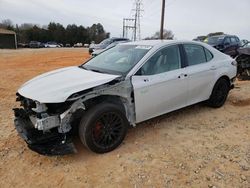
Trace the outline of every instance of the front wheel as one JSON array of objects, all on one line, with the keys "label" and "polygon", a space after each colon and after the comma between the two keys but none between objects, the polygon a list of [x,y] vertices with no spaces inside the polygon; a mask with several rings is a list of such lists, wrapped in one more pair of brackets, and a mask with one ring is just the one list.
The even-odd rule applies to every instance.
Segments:
[{"label": "front wheel", "polygon": [[215,107],[213,108],[218,108],[223,106],[227,98],[230,88],[230,86],[227,80],[222,78],[216,82],[216,83],[214,87],[211,95],[208,101],[207,102],[208,106]]},{"label": "front wheel", "polygon": [[80,123],[79,128],[79,135],[82,143],[90,150],[96,153],[105,153],[113,150],[119,146],[125,138],[127,131],[128,126],[128,122],[126,117],[122,109],[118,106],[114,104],[108,103],[101,103],[90,109],[85,113]]}]

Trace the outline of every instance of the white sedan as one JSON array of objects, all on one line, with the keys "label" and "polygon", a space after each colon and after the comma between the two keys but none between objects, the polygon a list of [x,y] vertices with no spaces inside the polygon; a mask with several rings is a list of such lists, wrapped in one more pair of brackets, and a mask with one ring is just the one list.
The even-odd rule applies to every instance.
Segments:
[{"label": "white sedan", "polygon": [[76,128],[82,143],[93,152],[102,153],[112,151],[120,145],[125,137],[128,127],[149,119],[205,100],[209,106],[217,108],[222,106],[225,102],[236,76],[236,68],[237,64],[235,60],[204,43],[184,41],[166,41],[156,40],[154,41],[143,41],[120,44],[91,59],[84,64],[77,67],[69,67],[53,71],[39,76],[25,83],[17,92],[17,101],[21,102],[21,107],[15,110],[15,125],[18,132],[23,138],[31,149],[41,154],[50,155],[59,155],[77,152],[71,139],[72,134]]},{"label": "white sedan", "polygon": [[48,42],[47,43],[46,42],[44,46],[46,47],[44,48],[60,48],[61,46],[55,42]]}]

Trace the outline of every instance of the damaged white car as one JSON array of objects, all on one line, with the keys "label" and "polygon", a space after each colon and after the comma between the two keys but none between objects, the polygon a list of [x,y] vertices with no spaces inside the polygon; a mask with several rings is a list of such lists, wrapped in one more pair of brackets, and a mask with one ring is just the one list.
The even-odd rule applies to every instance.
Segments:
[{"label": "damaged white car", "polygon": [[225,101],[236,77],[236,69],[237,63],[230,57],[203,43],[183,41],[143,41],[120,44],[91,59],[83,65],[56,70],[37,77],[24,84],[17,92],[17,101],[21,102],[21,107],[14,109],[15,115],[15,125],[18,132],[32,150],[45,155],[62,155],[76,152],[72,139],[73,132],[77,129],[81,142],[90,150],[97,153],[105,153],[113,150],[121,144],[125,137],[128,127],[133,126],[140,122],[203,101],[213,107],[221,107]]}]

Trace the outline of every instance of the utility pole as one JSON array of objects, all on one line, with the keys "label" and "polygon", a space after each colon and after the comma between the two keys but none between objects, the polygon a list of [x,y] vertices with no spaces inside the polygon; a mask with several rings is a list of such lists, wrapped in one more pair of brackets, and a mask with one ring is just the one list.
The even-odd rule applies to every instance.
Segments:
[{"label": "utility pole", "polygon": [[131,18],[124,18],[123,21],[123,36],[124,38],[128,38],[129,29],[130,31],[131,29],[133,34],[135,31],[135,27],[134,25],[135,19]]},{"label": "utility pole", "polygon": [[137,1],[136,4],[136,8],[135,12],[136,10],[135,15],[134,28],[135,28],[134,31],[134,41],[136,41],[137,29],[137,12],[138,14],[137,9]]},{"label": "utility pole", "polygon": [[142,0],[135,0],[135,9],[133,9],[131,10],[135,12],[134,18],[124,18],[123,21],[123,37],[128,38],[128,31],[131,30],[132,30],[132,35],[131,40],[135,40],[133,41],[140,40],[141,38],[141,32],[140,23],[141,13],[143,10],[141,9],[142,5]]},{"label": "utility pole", "polygon": [[162,9],[161,22],[160,35],[160,39],[163,39],[164,35],[163,37],[164,25],[165,10],[165,0],[162,0]]},{"label": "utility pole", "polygon": [[136,39],[140,40],[141,38],[141,29],[140,24],[141,12],[144,11],[140,8],[142,8],[142,0],[135,0],[135,9],[132,10],[135,11],[135,17],[134,28],[135,26],[134,35],[134,41],[138,40]]},{"label": "utility pole", "polygon": [[125,18],[123,18],[123,37],[125,37]]}]

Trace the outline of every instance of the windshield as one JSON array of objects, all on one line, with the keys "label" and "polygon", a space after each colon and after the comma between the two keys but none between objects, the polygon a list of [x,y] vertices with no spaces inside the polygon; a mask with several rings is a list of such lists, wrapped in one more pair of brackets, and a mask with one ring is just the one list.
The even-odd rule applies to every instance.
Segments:
[{"label": "windshield", "polygon": [[88,62],[81,66],[82,68],[93,71],[106,73],[113,74],[125,75],[139,62],[152,47],[150,46],[127,45],[126,45],[118,45],[114,47],[105,51],[99,55],[89,60]]},{"label": "windshield", "polygon": [[111,41],[110,39],[106,39],[104,40],[99,44],[102,45],[108,45],[112,42]]},{"label": "windshield", "polygon": [[224,38],[225,37],[218,36],[216,37],[209,37],[208,40],[208,44],[218,44],[222,42]]}]

